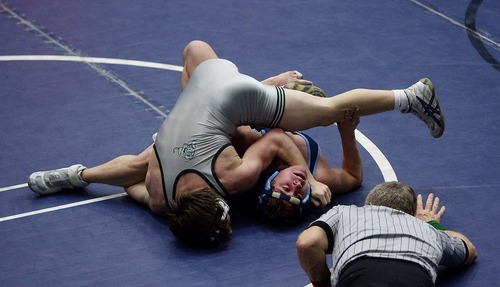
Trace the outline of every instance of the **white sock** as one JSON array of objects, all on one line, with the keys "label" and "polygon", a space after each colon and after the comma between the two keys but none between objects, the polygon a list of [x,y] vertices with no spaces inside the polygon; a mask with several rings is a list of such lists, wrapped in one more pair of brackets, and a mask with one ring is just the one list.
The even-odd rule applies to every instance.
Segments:
[{"label": "white sock", "polygon": [[82,173],[86,168],[83,169],[77,172],[77,178],[80,182],[81,181],[82,184],[86,185],[90,184],[88,183],[82,179]]},{"label": "white sock", "polygon": [[409,100],[404,90],[392,90],[395,96],[395,105],[394,110],[397,110],[404,111],[408,108],[409,102]]}]

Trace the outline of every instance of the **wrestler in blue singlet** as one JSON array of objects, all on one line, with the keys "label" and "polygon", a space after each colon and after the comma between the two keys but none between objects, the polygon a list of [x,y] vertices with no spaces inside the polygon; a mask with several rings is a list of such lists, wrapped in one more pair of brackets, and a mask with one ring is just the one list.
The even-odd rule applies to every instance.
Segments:
[{"label": "wrestler in blue singlet", "polygon": [[[262,207],[267,199],[272,197],[287,201],[294,202],[299,205],[299,209],[298,214],[300,215],[305,207],[306,207],[311,195],[311,188],[308,182],[306,197],[301,200],[277,192],[273,192],[271,184],[274,179],[279,173],[279,171],[276,171],[268,177],[265,181],[264,187],[259,196],[259,200],[257,206],[258,209]],[[316,141],[309,136],[304,133],[300,132],[294,132],[292,133],[301,136],[304,140],[306,144],[307,148],[307,157],[306,161],[308,165],[309,170],[313,176],[315,176],[320,156],[321,151],[319,146]],[[263,129],[260,133],[264,134],[270,129]]]}]

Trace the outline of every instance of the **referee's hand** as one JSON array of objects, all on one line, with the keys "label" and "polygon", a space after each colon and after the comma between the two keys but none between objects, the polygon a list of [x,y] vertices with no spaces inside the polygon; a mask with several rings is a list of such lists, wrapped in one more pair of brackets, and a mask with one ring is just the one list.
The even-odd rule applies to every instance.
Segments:
[{"label": "referee's hand", "polygon": [[421,193],[417,197],[417,202],[416,217],[426,222],[433,220],[439,222],[445,211],[445,206],[439,207],[439,197],[435,197],[431,192],[428,197],[424,208],[422,197]]}]

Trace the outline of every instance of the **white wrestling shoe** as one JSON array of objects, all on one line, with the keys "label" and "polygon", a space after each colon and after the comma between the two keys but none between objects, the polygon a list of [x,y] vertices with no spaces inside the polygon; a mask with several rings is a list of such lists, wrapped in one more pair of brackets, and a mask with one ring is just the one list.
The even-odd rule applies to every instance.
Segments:
[{"label": "white wrestling shoe", "polygon": [[36,193],[43,195],[51,194],[59,191],[63,189],[69,189],[82,188],[88,185],[88,183],[82,180],[80,173],[87,168],[81,164],[77,164],[69,167],[55,170],[35,172],[30,175],[28,180],[28,184],[31,190]]},{"label": "white wrestling shoe", "polygon": [[430,133],[433,137],[438,138],[444,133],[445,125],[444,116],[440,107],[432,82],[428,78],[424,78],[410,87],[404,90],[409,100],[409,107],[401,113],[412,113],[425,122],[429,129]]}]

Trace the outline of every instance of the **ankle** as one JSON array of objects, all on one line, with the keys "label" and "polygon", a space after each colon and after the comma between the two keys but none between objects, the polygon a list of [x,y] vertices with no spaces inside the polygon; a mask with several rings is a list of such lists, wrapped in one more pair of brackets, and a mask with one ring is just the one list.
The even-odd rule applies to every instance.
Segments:
[{"label": "ankle", "polygon": [[84,171],[88,170],[87,169],[85,166],[84,168],[77,172],[76,176],[78,180],[85,184],[87,184],[89,183],[85,180]]},{"label": "ankle", "polygon": [[88,169],[86,167],[80,164],[77,164],[70,167],[69,166],[68,173],[70,182],[73,186],[77,188],[81,188],[87,186],[89,183],[85,181],[82,177],[82,172],[86,169]]},{"label": "ankle", "polygon": [[403,90],[393,90],[394,96],[395,97],[394,110],[398,110],[402,112],[406,112],[410,103],[409,100],[409,99],[405,91]]}]

